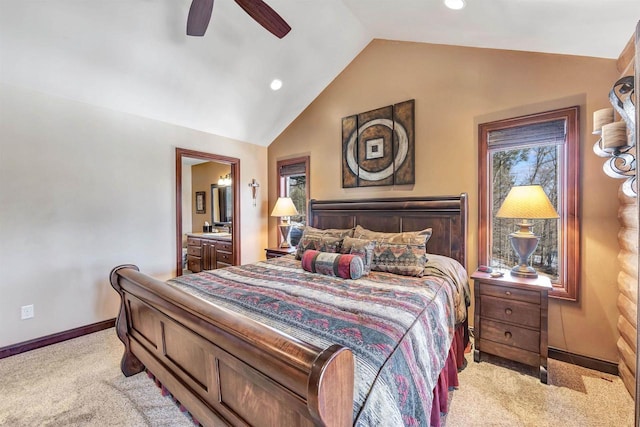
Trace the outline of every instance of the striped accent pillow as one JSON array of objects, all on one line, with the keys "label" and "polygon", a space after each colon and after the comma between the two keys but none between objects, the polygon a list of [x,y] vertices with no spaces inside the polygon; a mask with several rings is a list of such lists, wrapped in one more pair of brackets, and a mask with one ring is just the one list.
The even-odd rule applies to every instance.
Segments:
[{"label": "striped accent pillow", "polygon": [[357,279],[363,276],[364,269],[364,265],[361,257],[356,255],[321,252],[316,250],[308,250],[303,253],[301,264],[304,270],[315,273],[347,279]]}]

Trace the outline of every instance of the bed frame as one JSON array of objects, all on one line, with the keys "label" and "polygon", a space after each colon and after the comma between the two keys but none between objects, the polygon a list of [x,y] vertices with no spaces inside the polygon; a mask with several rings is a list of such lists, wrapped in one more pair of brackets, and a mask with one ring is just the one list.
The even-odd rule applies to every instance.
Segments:
[{"label": "bed frame", "polygon": [[[349,349],[339,345],[332,345],[324,349],[308,344],[239,314],[186,294],[142,273],[133,265],[123,265],[113,269],[110,276],[111,284],[121,297],[121,307],[116,323],[116,331],[125,348],[121,363],[122,372],[129,377],[147,368],[202,425],[209,426],[217,425],[350,426],[353,421],[354,357]],[[455,197],[441,197],[336,201],[310,201],[308,215],[309,225],[319,228],[348,228],[359,224],[368,229],[392,232],[421,230],[430,226],[434,230],[426,251],[448,256],[466,264],[467,196],[463,194]]]}]

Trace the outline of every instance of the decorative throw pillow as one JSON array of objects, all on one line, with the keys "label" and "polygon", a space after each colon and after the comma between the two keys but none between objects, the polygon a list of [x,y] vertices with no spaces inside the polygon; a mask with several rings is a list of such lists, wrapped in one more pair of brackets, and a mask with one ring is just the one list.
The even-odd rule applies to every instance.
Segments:
[{"label": "decorative throw pillow", "polygon": [[303,255],[301,264],[303,269],[310,272],[347,279],[359,279],[363,274],[364,266],[361,258],[355,255],[320,252],[316,250],[307,250]]},{"label": "decorative throw pillow", "polygon": [[426,245],[432,233],[432,229],[428,228],[423,230],[410,232],[389,233],[383,232],[378,232],[366,229],[359,225],[354,229],[353,237],[356,238],[371,240],[378,242],[383,242],[397,244],[422,244]]},{"label": "decorative throw pillow", "polygon": [[341,253],[346,254],[352,254],[361,257],[364,265],[364,270],[363,275],[368,275],[371,269],[371,265],[373,257],[373,251],[375,244],[373,241],[349,237],[345,237],[342,243]]},{"label": "decorative throw pillow", "polygon": [[391,273],[408,276],[422,277],[427,259],[426,254],[426,248],[425,244],[397,244],[381,242],[374,245],[373,252],[373,259],[371,265],[371,270]]},{"label": "decorative throw pillow", "polygon": [[403,275],[421,277],[426,263],[426,244],[432,233],[432,229],[428,228],[421,231],[393,233],[377,232],[366,229],[360,226],[356,226],[354,233],[354,238],[366,239],[374,241],[373,256],[371,266],[371,271],[380,271]]},{"label": "decorative throw pillow", "polygon": [[306,226],[299,241],[297,246],[296,259],[300,260],[304,252],[309,249],[319,250],[325,252],[330,252],[334,253],[339,252],[341,242],[344,237],[351,236],[354,229],[318,229],[310,226]]},{"label": "decorative throw pillow", "polygon": [[296,259],[301,259],[303,254],[308,250],[314,250],[331,253],[339,253],[343,239],[342,238],[312,234],[303,235],[297,245]]}]

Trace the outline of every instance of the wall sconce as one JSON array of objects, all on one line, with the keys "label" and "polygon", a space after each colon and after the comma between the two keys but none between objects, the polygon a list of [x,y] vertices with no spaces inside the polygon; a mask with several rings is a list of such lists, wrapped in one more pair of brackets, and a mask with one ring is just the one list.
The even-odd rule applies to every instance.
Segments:
[{"label": "wall sconce", "polygon": [[[610,91],[609,98],[613,108],[602,109],[594,112],[593,121],[594,125],[593,134],[601,136],[593,147],[594,153],[600,157],[609,158],[603,166],[604,173],[613,178],[626,179],[622,186],[623,193],[630,197],[637,197],[637,187],[635,147],[636,143],[635,126],[635,107],[633,103],[634,85],[634,76],[627,76],[618,80]],[[622,121],[614,122],[614,109],[621,117]]]},{"label": "wall sconce", "polygon": [[252,196],[253,204],[254,208],[256,206],[256,202],[257,190],[260,185],[256,180],[254,177],[251,182],[247,185],[252,188]]},{"label": "wall sconce", "polygon": [[220,186],[230,186],[232,183],[231,175],[230,174],[226,174],[224,177],[222,176],[221,175],[217,183],[219,187]]}]

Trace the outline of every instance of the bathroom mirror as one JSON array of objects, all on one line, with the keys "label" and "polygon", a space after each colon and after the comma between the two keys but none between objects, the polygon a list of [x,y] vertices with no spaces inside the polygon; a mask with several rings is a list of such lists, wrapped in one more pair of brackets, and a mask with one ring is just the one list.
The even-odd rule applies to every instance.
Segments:
[{"label": "bathroom mirror", "polygon": [[211,204],[211,223],[215,225],[229,226],[232,222],[233,214],[233,193],[231,185],[225,185],[211,184],[211,198],[210,196]]}]

